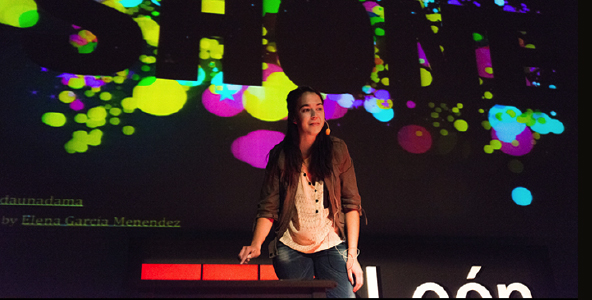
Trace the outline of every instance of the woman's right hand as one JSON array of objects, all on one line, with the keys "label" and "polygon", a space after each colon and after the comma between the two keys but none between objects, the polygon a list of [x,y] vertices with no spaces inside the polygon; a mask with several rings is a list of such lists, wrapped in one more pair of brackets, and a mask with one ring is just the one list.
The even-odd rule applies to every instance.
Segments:
[{"label": "woman's right hand", "polygon": [[244,246],[239,253],[238,258],[240,262],[240,264],[244,264],[249,262],[250,260],[260,256],[261,252],[261,251],[260,247],[250,246]]}]

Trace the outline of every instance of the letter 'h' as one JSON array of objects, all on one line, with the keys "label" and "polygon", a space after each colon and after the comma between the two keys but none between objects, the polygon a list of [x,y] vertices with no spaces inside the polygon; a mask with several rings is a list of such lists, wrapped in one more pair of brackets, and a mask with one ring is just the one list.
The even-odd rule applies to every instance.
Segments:
[{"label": "letter 'h'", "polygon": [[199,46],[201,38],[209,36],[223,36],[224,54],[222,59],[224,79],[224,83],[243,85],[260,86],[262,79],[262,54],[261,45],[262,41],[261,30],[262,0],[225,0],[225,15],[201,13],[202,0],[162,0],[161,5],[160,36],[156,67],[156,78],[196,81],[198,76],[199,52]]}]

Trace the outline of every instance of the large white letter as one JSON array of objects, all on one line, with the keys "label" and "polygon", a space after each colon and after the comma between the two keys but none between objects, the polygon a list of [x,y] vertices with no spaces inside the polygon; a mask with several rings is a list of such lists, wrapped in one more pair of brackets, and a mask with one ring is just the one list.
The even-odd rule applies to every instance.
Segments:
[{"label": "large white letter", "polygon": [[532,296],[531,292],[528,287],[521,283],[515,282],[506,287],[506,285],[504,284],[499,284],[497,285],[498,293],[498,297],[501,298],[509,298],[511,294],[513,291],[517,291],[521,294],[522,298],[532,298]]},{"label": "large white letter", "polygon": [[434,291],[439,297],[440,298],[449,298],[449,296],[442,286],[436,283],[430,282],[426,282],[417,287],[412,297],[413,298],[422,298],[426,291]]},{"label": "large white letter", "polygon": [[457,293],[456,298],[466,298],[468,292],[472,290],[478,292],[481,296],[483,298],[492,298],[491,294],[490,293],[483,285],[477,283],[471,282],[467,283],[460,287]]}]

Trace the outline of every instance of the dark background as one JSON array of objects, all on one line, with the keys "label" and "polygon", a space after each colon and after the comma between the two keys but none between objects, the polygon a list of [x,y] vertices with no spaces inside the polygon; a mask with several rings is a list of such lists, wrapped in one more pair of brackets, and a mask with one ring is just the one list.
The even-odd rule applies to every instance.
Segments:
[{"label": "dark background", "polygon": [[[494,294],[496,283],[524,282],[536,297],[577,297],[577,242],[578,238],[577,129],[577,2],[544,1],[539,7],[545,13],[531,17],[507,13],[482,13],[492,17],[477,24],[488,28],[496,77],[494,101],[473,97],[483,92],[472,82],[461,84],[474,73],[474,65],[460,66],[452,58],[442,58],[440,71],[434,70],[434,85],[422,89],[410,82],[395,82],[401,71],[391,71],[391,94],[413,97],[418,107],[412,111],[395,98],[395,119],[384,124],[362,109],[351,109],[344,118],[331,121],[332,134],[345,140],[355,163],[358,183],[369,225],[361,225],[360,263],[380,266],[384,297],[411,297],[415,286],[432,280],[446,286],[451,297],[462,284],[471,265],[484,265],[480,281]],[[0,196],[84,198],[84,208],[1,206],[1,215],[21,219],[24,213],[43,217],[88,217],[181,220],[182,228],[89,228],[1,226],[0,295],[23,297],[101,296],[116,297],[133,290],[127,283],[140,277],[137,270],[139,262],[233,263],[240,247],[250,243],[252,223],[263,171],[234,158],[229,147],[235,139],[257,129],[284,131],[286,121],[266,122],[250,117],[245,111],[232,118],[220,118],[206,111],[199,98],[205,86],[196,88],[181,112],[161,118],[137,112],[126,117],[131,124],[138,124],[135,135],[123,137],[119,128],[105,126],[102,144],[82,154],[67,154],[62,147],[72,133],[47,126],[39,120],[43,112],[56,110],[58,102],[48,96],[60,92],[58,71],[39,72],[40,67],[27,56],[23,38],[28,32],[2,25],[0,72],[2,99],[0,118]],[[506,167],[513,157],[499,151],[486,155],[482,147],[490,142],[490,133],[479,125],[488,115],[477,113],[478,108],[487,109],[495,104],[554,111],[565,126],[564,133],[543,135],[529,154],[518,158],[524,165],[524,172],[515,174]],[[501,47],[494,53],[495,42],[503,45],[504,33],[533,23],[528,29],[542,36],[536,62],[558,70],[558,90],[527,88],[513,81],[511,64],[531,57]],[[430,124],[428,102],[453,104],[464,103],[462,118],[469,123],[469,131],[456,133],[453,150],[443,155],[436,151],[440,135]],[[424,154],[408,153],[397,144],[397,130],[412,123],[433,129],[434,147]],[[475,24],[476,15],[461,13],[469,7],[442,6],[444,23],[448,13],[450,24]],[[462,55],[462,31],[442,31],[450,56]],[[510,192],[517,186],[526,186],[533,194],[533,204],[522,208],[511,201]],[[387,39],[393,44],[409,33],[395,29]],[[383,3],[386,8],[405,7],[406,1]],[[263,254],[257,263],[271,263]]]}]

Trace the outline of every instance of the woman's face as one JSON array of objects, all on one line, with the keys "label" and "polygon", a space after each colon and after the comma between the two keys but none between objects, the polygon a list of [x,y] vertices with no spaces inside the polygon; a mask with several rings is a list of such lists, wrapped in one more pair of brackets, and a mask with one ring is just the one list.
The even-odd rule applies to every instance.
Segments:
[{"label": "woman's face", "polygon": [[296,107],[297,111],[296,115],[297,119],[295,122],[297,124],[300,135],[311,135],[315,136],[319,134],[323,127],[325,122],[325,114],[322,100],[316,93],[310,92],[306,92],[298,99]]}]

